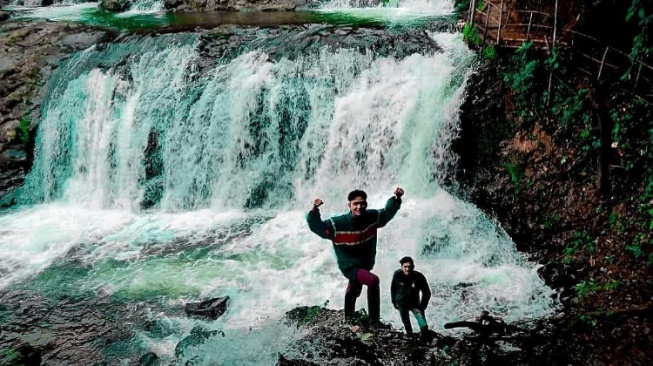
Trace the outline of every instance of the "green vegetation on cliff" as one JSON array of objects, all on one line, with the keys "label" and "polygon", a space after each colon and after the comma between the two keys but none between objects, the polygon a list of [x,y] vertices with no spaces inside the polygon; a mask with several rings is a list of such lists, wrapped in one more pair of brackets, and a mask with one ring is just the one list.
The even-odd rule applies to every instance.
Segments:
[{"label": "green vegetation on cliff", "polygon": [[[582,355],[586,363],[628,363],[650,356],[650,352],[638,344],[651,341],[653,285],[649,281],[653,265],[653,112],[650,81],[641,75],[634,94],[633,87],[641,61],[650,63],[652,50],[650,1],[633,0],[630,4],[573,1],[565,5],[577,23],[558,24],[559,28],[576,29],[627,51],[630,64],[615,71],[599,68],[602,62],[589,63],[578,55],[589,50],[578,47],[552,46],[526,42],[516,49],[496,47],[491,57],[482,57],[478,72],[470,82],[467,101],[461,110],[462,131],[460,140],[453,145],[461,156],[459,179],[474,202],[497,218],[522,250],[528,252],[545,266],[539,271],[549,285],[559,289],[569,323],[561,332],[561,338],[569,337],[567,351]],[[473,31],[475,27],[468,24],[462,34],[470,46],[484,52],[487,48]],[[605,32],[606,24],[629,26],[626,36],[616,39]],[[514,9],[524,8],[534,2],[515,1]],[[552,10],[554,0],[539,3]],[[602,20],[590,19],[590,14]]]}]

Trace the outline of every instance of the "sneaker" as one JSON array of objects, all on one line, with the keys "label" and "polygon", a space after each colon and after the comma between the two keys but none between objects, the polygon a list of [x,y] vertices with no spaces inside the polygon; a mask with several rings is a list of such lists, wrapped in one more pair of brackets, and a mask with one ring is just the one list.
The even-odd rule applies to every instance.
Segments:
[{"label": "sneaker", "polygon": [[425,329],[420,332],[419,337],[420,341],[425,343],[429,343],[433,340],[433,336],[429,330],[427,329]]},{"label": "sneaker", "polygon": [[416,338],[417,334],[413,333],[402,333],[403,340],[404,339],[409,340],[409,341],[417,339]]}]

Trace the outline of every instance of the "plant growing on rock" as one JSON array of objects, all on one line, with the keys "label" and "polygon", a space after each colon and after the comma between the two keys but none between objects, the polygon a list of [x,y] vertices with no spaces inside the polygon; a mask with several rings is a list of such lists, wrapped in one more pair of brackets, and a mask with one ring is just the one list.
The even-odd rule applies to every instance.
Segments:
[{"label": "plant growing on rock", "polygon": [[19,122],[20,140],[24,143],[28,142],[29,140],[29,127],[31,123],[30,119],[26,117],[22,117]]}]

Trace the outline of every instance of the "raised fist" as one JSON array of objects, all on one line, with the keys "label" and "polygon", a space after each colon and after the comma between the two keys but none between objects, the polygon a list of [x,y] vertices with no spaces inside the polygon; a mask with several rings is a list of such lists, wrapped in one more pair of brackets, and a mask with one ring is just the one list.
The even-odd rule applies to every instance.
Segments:
[{"label": "raised fist", "polygon": [[397,187],[394,192],[394,194],[397,198],[401,198],[404,194],[404,190],[402,188],[398,187]]}]

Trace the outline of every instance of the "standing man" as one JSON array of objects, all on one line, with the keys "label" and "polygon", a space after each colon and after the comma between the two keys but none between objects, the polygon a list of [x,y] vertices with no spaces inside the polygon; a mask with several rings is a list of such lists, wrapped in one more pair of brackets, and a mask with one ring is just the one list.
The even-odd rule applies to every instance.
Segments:
[{"label": "standing man", "polygon": [[421,273],[414,270],[414,263],[412,257],[404,257],[400,260],[401,268],[394,273],[391,285],[391,297],[394,308],[399,310],[400,316],[405,328],[407,335],[412,335],[412,328],[409,315],[409,310],[413,313],[420,328],[420,339],[427,341],[430,335],[425,317],[424,312],[428,305],[431,295],[431,291],[425,276]]},{"label": "standing man", "polygon": [[380,322],[380,292],[378,276],[370,272],[374,268],[377,243],[377,229],[385,226],[395,215],[400,208],[402,197],[404,193],[403,188],[395,188],[394,196],[387,200],[385,208],[377,210],[373,209],[367,210],[367,194],[361,190],[355,190],[349,193],[348,200],[349,213],[332,217],[324,222],[321,218],[319,208],[324,203],[320,198],[315,199],[312,210],[306,216],[310,230],[322,238],[331,240],[337,259],[338,266],[343,275],[349,280],[345,296],[345,316],[347,320],[352,320],[355,310],[355,303],[361,293],[363,284],[367,286],[368,306],[370,320],[372,324]]}]

